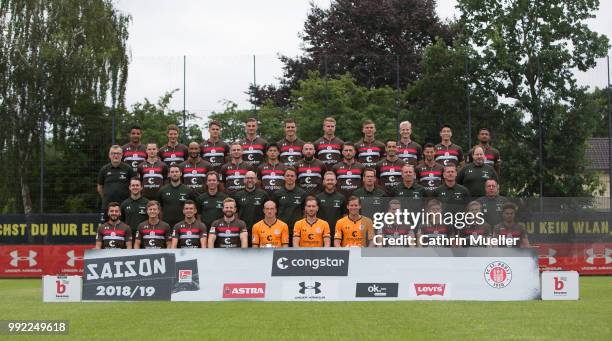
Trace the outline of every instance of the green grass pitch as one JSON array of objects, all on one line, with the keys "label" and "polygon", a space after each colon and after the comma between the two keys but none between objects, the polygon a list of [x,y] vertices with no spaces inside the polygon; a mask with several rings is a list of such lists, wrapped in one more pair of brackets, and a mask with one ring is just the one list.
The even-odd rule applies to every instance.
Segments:
[{"label": "green grass pitch", "polygon": [[[90,340],[103,339],[133,340],[138,339],[158,340],[163,339],[333,339],[470,340],[478,339],[541,340],[612,340],[612,277],[583,277],[580,281],[581,297],[579,301],[472,302],[409,301],[399,302],[139,302],[97,303],[42,303],[42,281],[31,279],[0,279],[0,320],[17,319],[64,319],[70,321],[70,337]],[[39,339],[49,336],[30,336]]]}]

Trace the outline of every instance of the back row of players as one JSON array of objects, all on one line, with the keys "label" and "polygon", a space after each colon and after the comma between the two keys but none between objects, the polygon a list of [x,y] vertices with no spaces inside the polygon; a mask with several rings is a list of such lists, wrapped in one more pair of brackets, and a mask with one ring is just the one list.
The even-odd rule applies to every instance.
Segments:
[{"label": "back row of players", "polygon": [[293,120],[285,121],[285,138],[277,143],[269,143],[257,135],[257,120],[249,119],[246,123],[246,139],[229,145],[220,140],[221,128],[219,122],[209,122],[210,139],[201,144],[193,142],[186,146],[178,143],[179,129],[173,125],[167,128],[168,143],[158,150],[156,143],[141,144],[141,129],[133,126],[130,132],[130,142],[122,147],[112,146],[109,153],[110,163],[101,168],[98,179],[98,191],[102,197],[105,210],[110,202],[119,202],[123,218],[135,232],[139,224],[147,219],[146,205],[149,200],[156,200],[160,205],[164,220],[173,226],[184,219],[183,206],[187,200],[194,200],[203,223],[208,226],[223,216],[223,202],[228,196],[235,199],[240,219],[244,220],[250,235],[253,225],[263,218],[263,204],[271,198],[277,206],[279,218],[290,226],[303,217],[306,196],[315,194],[321,209],[318,214],[334,228],[336,223],[346,212],[346,198],[354,194],[359,198],[395,196],[417,199],[425,197],[437,197],[444,203],[453,203],[463,208],[470,197],[482,197],[483,211],[491,225],[499,223],[505,199],[499,195],[498,177],[500,160],[498,151],[490,146],[490,131],[484,128],[478,132],[479,144],[470,151],[470,157],[464,161],[462,148],[451,141],[452,131],[448,125],[443,125],[440,132],[441,140],[437,145],[427,144],[423,147],[410,139],[412,131],[410,122],[402,122],[400,126],[401,141],[389,140],[383,143],[375,139],[375,125],[371,120],[363,123],[363,139],[354,144],[342,141],[334,135],[336,124],[334,118],[326,118],[323,124],[324,136],[312,143],[299,140],[296,135],[297,127]]}]

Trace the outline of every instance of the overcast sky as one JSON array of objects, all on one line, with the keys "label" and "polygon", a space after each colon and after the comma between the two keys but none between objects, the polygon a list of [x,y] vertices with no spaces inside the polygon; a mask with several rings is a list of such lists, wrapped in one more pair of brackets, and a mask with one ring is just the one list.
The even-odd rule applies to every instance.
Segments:
[{"label": "overcast sky", "polygon": [[[254,77],[253,55],[256,55],[255,64],[256,83],[260,84],[275,82],[275,77],[281,76],[281,65],[276,54],[294,56],[300,54],[300,41],[297,34],[302,31],[309,5],[309,0],[228,0],[224,1],[196,0],[117,0],[116,4],[119,10],[132,16],[129,42],[132,59],[130,63],[126,97],[128,106],[145,98],[154,101],[167,90],[178,89],[170,106],[176,109],[183,109],[183,94],[186,94],[186,108],[203,118],[211,111],[223,111],[225,99],[235,102],[242,108],[249,108],[248,99],[244,92]],[[590,28],[612,38],[612,22],[609,15],[612,11],[612,1],[602,0],[597,18],[589,22]],[[581,84],[603,87],[607,84],[605,60],[594,70],[577,76]],[[456,0],[438,0],[438,14],[443,20],[458,15],[455,9]],[[183,58],[186,54],[186,91],[183,93]],[[315,4],[325,8],[329,7],[330,0],[313,0]]]}]

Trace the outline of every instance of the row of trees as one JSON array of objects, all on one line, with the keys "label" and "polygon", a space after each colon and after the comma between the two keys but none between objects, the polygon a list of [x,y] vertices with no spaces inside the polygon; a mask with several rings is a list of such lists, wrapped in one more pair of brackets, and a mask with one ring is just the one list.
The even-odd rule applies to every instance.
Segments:
[{"label": "row of trees", "polygon": [[[455,140],[466,148],[474,139],[477,127],[486,126],[493,128],[495,145],[502,151],[504,188],[507,194],[540,195],[539,180],[544,182],[544,196],[589,195],[599,185],[586,168],[584,152],[587,138],[599,134],[607,135],[602,120],[606,103],[603,89],[590,93],[577,85],[572,70],[589,70],[609,49],[609,39],[588,29],[585,23],[599,7],[597,0],[582,0],[554,2],[458,0],[459,19],[444,23],[435,14],[435,0],[334,0],[327,10],[312,5],[302,31],[303,54],[296,57],[280,56],[285,70],[277,85],[249,86],[247,91],[258,110],[240,110],[229,101],[224,112],[215,113],[210,117],[224,122],[224,138],[234,140],[243,134],[242,120],[255,114],[261,121],[261,134],[273,140],[282,138],[282,118],[294,117],[300,125],[300,136],[310,141],[320,136],[322,118],[332,114],[339,122],[337,135],[349,140],[359,139],[361,120],[374,118],[380,136],[396,137],[398,120],[409,119],[415,123],[414,139],[421,142],[438,141],[438,126],[444,122],[454,125]],[[143,125],[145,139],[164,140],[166,124],[182,122],[182,114],[167,107],[173,92],[163,95],[156,104],[146,100],[127,109],[123,103],[130,55],[126,44],[131,17],[117,12],[110,0],[41,2],[37,1],[0,0],[0,165],[0,213],[44,211],[49,212],[83,212],[97,208],[94,186],[97,170],[107,160],[105,147],[111,143],[114,121],[117,141],[123,141],[132,122]],[[194,115],[188,113],[187,140],[202,139]],[[543,171],[539,171],[539,143],[542,141]],[[41,159],[44,164],[44,183],[40,186]],[[467,112],[471,112],[472,130],[468,132]],[[44,192],[43,207],[35,200]]]}]

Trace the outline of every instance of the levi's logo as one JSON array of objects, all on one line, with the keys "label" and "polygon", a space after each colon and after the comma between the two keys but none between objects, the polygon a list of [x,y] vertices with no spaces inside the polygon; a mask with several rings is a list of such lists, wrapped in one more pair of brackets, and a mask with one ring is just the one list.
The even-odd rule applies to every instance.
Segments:
[{"label": "levi's logo", "polygon": [[430,296],[438,295],[440,296],[444,296],[446,287],[446,284],[418,284],[414,284],[416,295],[419,296],[423,295]]},{"label": "levi's logo", "polygon": [[225,283],[223,290],[223,298],[265,298],[265,291],[266,283]]}]

